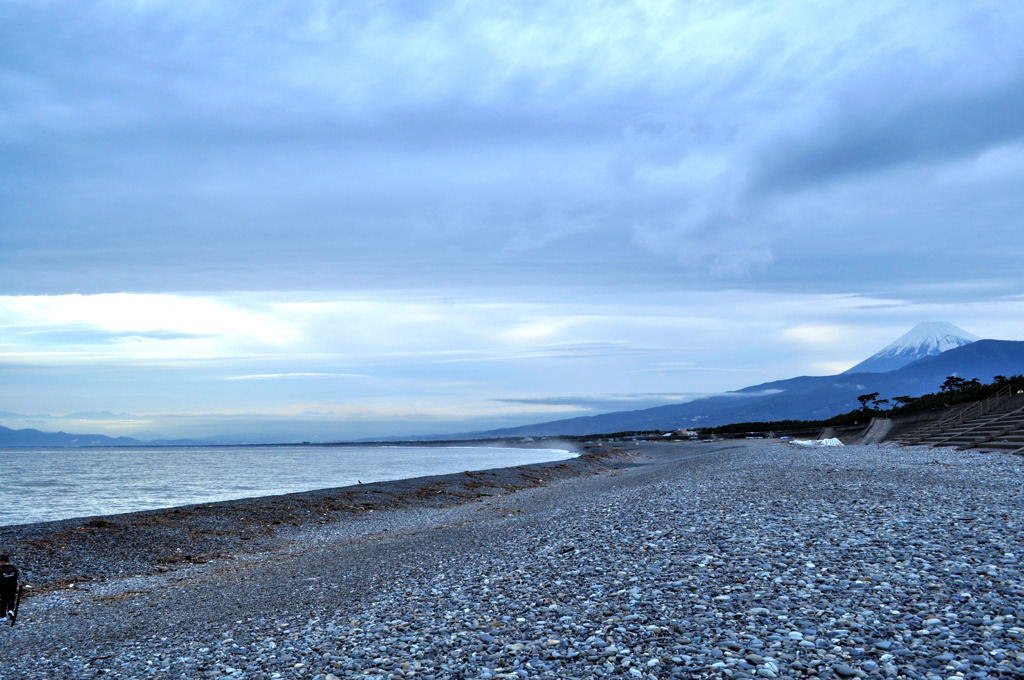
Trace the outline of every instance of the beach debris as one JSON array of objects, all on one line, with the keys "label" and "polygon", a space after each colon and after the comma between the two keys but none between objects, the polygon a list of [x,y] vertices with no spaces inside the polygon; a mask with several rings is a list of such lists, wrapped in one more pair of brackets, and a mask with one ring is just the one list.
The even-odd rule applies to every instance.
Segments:
[{"label": "beach debris", "polygon": [[809,440],[795,439],[788,442],[793,445],[805,447],[840,447],[844,444],[837,438],[826,438],[828,439]]}]

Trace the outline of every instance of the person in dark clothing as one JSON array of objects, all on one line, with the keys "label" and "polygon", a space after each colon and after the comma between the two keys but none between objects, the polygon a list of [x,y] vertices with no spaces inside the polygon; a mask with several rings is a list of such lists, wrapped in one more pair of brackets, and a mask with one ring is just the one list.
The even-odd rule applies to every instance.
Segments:
[{"label": "person in dark clothing", "polygon": [[8,555],[0,555],[0,614],[4,618],[13,617],[16,599],[19,572],[16,566],[10,563]]}]

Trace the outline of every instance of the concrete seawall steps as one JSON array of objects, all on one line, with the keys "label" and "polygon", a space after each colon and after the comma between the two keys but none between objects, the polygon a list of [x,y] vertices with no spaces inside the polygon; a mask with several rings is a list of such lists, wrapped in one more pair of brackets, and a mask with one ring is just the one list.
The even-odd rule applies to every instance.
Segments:
[{"label": "concrete seawall steps", "polygon": [[887,418],[873,418],[863,437],[859,443],[864,444],[877,444],[883,442],[889,433],[893,428],[894,424],[892,420]]},{"label": "concrete seawall steps", "polygon": [[938,421],[900,438],[902,443],[928,446],[986,450],[997,450],[1024,454],[1024,395],[1012,395],[993,409],[982,409],[977,407],[981,402],[960,408],[955,416]]}]

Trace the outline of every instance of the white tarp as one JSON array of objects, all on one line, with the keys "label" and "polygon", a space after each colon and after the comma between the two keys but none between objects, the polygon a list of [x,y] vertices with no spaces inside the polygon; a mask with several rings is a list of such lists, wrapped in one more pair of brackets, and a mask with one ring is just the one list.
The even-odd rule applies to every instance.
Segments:
[{"label": "white tarp", "polygon": [[828,438],[830,439],[812,440],[791,440],[791,444],[799,446],[810,447],[834,447],[843,446],[843,443],[837,438]]}]

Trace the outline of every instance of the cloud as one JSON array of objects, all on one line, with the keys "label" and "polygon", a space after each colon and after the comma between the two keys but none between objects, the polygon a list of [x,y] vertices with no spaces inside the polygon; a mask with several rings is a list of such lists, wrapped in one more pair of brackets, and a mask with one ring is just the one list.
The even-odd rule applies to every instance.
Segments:
[{"label": "cloud", "polygon": [[590,395],[573,395],[525,397],[494,399],[493,401],[501,403],[546,406],[569,407],[590,413],[640,409],[667,404],[680,403],[710,395],[677,393],[661,394],[607,394],[598,396]]},{"label": "cloud", "polygon": [[32,337],[32,343],[39,346],[106,345],[151,340],[164,341],[206,340],[217,337],[216,335],[179,332],[166,330],[128,331],[114,331],[82,325],[78,326],[69,325],[58,329],[42,329],[32,326],[27,326],[20,329],[10,329],[10,332]]},{"label": "cloud", "polygon": [[[310,290],[509,283],[605,285],[602,269],[629,262],[614,278],[641,287],[670,278],[690,286],[779,288],[792,276],[813,281],[821,272],[792,241],[815,230],[815,215],[778,220],[780,210],[802,193],[838,188],[910,165],[928,167],[998,149],[1020,138],[1021,48],[1012,38],[1024,22],[1019,9],[997,2],[974,7],[822,6],[799,2],[725,3],[709,8],[671,3],[610,3],[586,9],[538,2],[530,10],[451,3],[269,3],[256,8],[240,3],[79,3],[60,23],[31,3],[4,6],[5,44],[12,45],[0,82],[6,100],[0,180],[5,204],[0,288],[13,292]],[[851,267],[837,281],[856,291],[867,276]],[[908,282],[927,278],[931,259],[904,272]],[[848,237],[851,228],[831,226],[836,238]]]},{"label": "cloud", "polygon": [[366,378],[371,377],[363,374],[343,373],[303,372],[293,372],[290,373],[257,374],[230,376],[225,379],[230,380],[268,380],[291,379],[322,378]]},{"label": "cloud", "polygon": [[831,107],[835,113],[822,118],[817,126],[799,133],[774,139],[770,147],[764,150],[751,180],[751,190],[754,194],[810,189],[850,177],[877,173],[906,165],[938,164],[951,159],[974,157],[1024,139],[1024,120],[1014,113],[1024,107],[1024,68],[1002,81],[968,91],[925,93],[907,102],[905,94],[894,101],[890,87],[871,93],[866,88],[856,93],[849,93]]},{"label": "cloud", "polygon": [[[586,7],[542,0],[523,6],[452,2],[198,2],[85,0],[55,11],[50,3],[0,3],[0,100],[0,371],[0,406],[15,411],[88,411],[99,394],[112,412],[177,413],[186,400],[214,412],[277,413],[283,403],[357,418],[357,404],[397,403],[395,414],[486,411],[480,418],[516,418],[496,400],[571,395],[710,393],[858,361],[922,318],[945,318],[1009,337],[1023,278],[1024,74],[1024,5],[996,0],[973,3],[819,3],[800,0],[700,3],[614,1]],[[810,343],[813,328],[851,329]],[[585,406],[538,402],[536,409]]]},{"label": "cloud", "polygon": [[[228,432],[248,436],[311,439],[313,430],[329,438],[372,437],[400,433],[472,431],[600,412],[645,408],[808,373],[834,373],[853,365],[897,337],[918,319],[947,318],[981,336],[1014,339],[1022,300],[1010,298],[995,306],[890,301],[868,305],[858,296],[757,295],[706,291],[642,301],[627,293],[618,302],[600,297],[566,306],[549,302],[488,303],[482,300],[411,298],[395,294],[345,298],[320,294],[233,295],[209,299],[230,319],[236,309],[288,328],[294,340],[283,346],[246,335],[218,334],[214,345],[205,340],[140,339],[137,345],[85,346],[62,334],[58,318],[49,318],[52,337],[10,332],[27,324],[11,310],[36,308],[7,303],[0,327],[0,408],[9,413],[53,413],[57,416],[2,416],[6,426],[151,436],[184,437]],[[116,417],[63,420],[61,415],[106,410]],[[508,328],[546,328],[542,334],[507,335]],[[563,319],[571,308],[572,323],[546,323]],[[153,308],[164,303],[146,297]]]},{"label": "cloud", "polygon": [[107,294],[93,295],[72,294],[60,296],[0,296],[0,321],[13,322],[36,331],[74,326],[107,331],[115,335],[136,334],[161,339],[217,336],[226,333],[258,337],[269,342],[283,342],[288,340],[287,328],[230,302],[198,297],[170,295]]},{"label": "cloud", "polygon": [[821,345],[830,346],[851,333],[852,329],[847,327],[835,326],[796,326],[783,331],[784,337],[813,345]]}]

